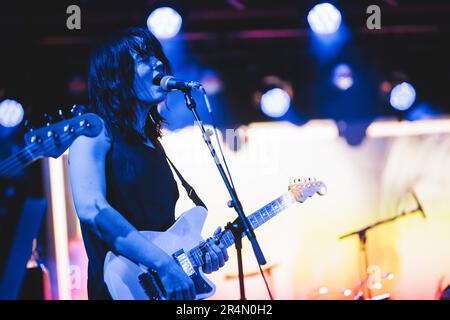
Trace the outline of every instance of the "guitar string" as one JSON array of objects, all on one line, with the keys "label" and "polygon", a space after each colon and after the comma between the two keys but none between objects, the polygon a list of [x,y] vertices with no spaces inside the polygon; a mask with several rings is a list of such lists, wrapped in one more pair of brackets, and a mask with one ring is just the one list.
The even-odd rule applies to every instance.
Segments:
[{"label": "guitar string", "polygon": [[[254,219],[253,223],[250,221],[254,226],[252,227],[258,227],[276,215],[275,211],[283,210],[289,205],[285,201],[284,197],[281,196],[267,205],[258,210],[247,218],[250,220]],[[188,252],[188,256],[191,261],[195,261],[198,267],[204,263],[202,255],[206,253],[206,243],[202,243],[201,245],[195,247]],[[229,241],[230,243],[226,243],[227,247],[231,246],[234,242],[234,237],[226,239],[225,236],[232,236],[231,230],[225,230],[219,234],[217,238],[219,241],[223,238],[225,241]],[[278,207],[273,207],[273,202],[278,202]],[[262,211],[266,211],[266,216],[270,217],[268,219],[264,216]],[[262,224],[258,219],[258,215],[263,219]],[[197,264],[197,261],[200,261],[200,265]],[[271,209],[267,208],[270,204]]]},{"label": "guitar string", "polygon": [[[26,152],[29,152],[29,154],[34,155],[31,151],[32,148],[38,146],[36,144],[30,145],[29,145],[24,148],[15,155],[13,155],[4,160],[0,165],[0,172],[5,170],[8,166],[17,164],[17,158],[20,160],[25,160],[20,158],[19,156],[25,155],[23,156],[27,157]],[[60,136],[60,140],[62,140],[62,142],[66,142],[63,140],[67,138],[63,136],[68,136],[77,133],[76,131],[85,129],[86,128],[85,126],[76,127],[74,132],[65,132]],[[47,140],[43,143],[44,147],[47,144],[52,143],[52,140]],[[53,149],[55,146],[51,148]]]},{"label": "guitar string", "polygon": [[[0,172],[11,173],[15,173],[18,169],[22,168],[26,168],[25,167],[36,159],[33,154],[32,149],[34,145],[32,146],[27,146],[18,153],[5,160],[5,163],[2,163],[1,167]],[[49,143],[47,140],[43,145],[45,146],[45,145]],[[51,150],[57,146],[53,146],[50,150]],[[31,159],[27,160],[27,157],[29,158]],[[33,157],[30,158],[30,156],[30,155]]]},{"label": "guitar string", "polygon": [[[188,257],[190,257],[191,263],[193,259],[196,262],[200,260],[200,264],[199,265],[196,263],[196,267],[197,265],[198,267],[204,264],[204,261],[202,255],[207,253],[206,252],[208,251],[205,250],[207,246],[208,245],[206,241],[204,242],[203,242],[199,245],[188,251]],[[214,239],[220,241],[221,239],[228,230],[223,230],[217,237],[214,236],[212,237],[217,239]],[[200,254],[198,254],[198,251],[200,251]]]},{"label": "guitar string", "polygon": [[[9,169],[8,167],[14,167],[14,165],[21,165],[21,163],[18,163],[26,160],[26,156],[25,154],[28,149],[26,151],[27,146],[19,151],[17,154],[14,154],[10,156],[4,160],[0,163],[0,176],[4,171],[5,173],[10,170]],[[24,156],[24,158],[20,157]]]},{"label": "guitar string", "polygon": [[[4,171],[5,170],[9,167],[19,164],[20,165],[26,158],[30,156],[30,155],[34,157],[32,148],[38,146],[35,144],[31,145],[29,145],[25,147],[20,151],[18,153],[11,156],[4,160],[0,165],[0,171]],[[51,143],[49,140],[46,140],[42,146],[46,146],[46,144]]]},{"label": "guitar string", "polygon": [[[204,265],[204,260],[203,255],[207,252],[206,250],[207,243],[205,242],[195,247],[188,252],[188,256],[191,261],[195,261],[197,267],[198,266]],[[221,241],[223,238],[227,247],[231,246],[234,242],[234,237],[230,230],[223,230],[217,237],[213,236],[217,240]],[[249,217],[250,220],[254,218],[255,223],[251,223],[257,227],[261,225],[258,220],[256,215],[260,213],[263,209],[267,210],[265,206],[257,211]],[[273,216],[271,213],[267,212],[269,219]],[[283,205],[279,205],[278,208],[283,208]],[[200,260],[200,265],[198,263]]]},{"label": "guitar string", "polygon": [[[26,167],[30,163],[36,159],[32,159],[25,162],[30,155],[34,156],[33,151],[32,153],[32,148],[38,146],[34,144],[25,147],[20,151],[16,154],[9,157],[3,161],[0,165],[0,175],[5,172],[6,173],[14,169],[12,172],[15,172],[17,169]],[[76,133],[80,128],[83,129],[86,127],[79,127],[72,132],[63,133],[59,138],[60,141],[63,142],[70,140],[71,136]],[[57,145],[47,146],[50,144],[54,143],[54,140],[47,140],[40,146],[49,147],[50,152],[51,151],[59,147]],[[18,168],[13,169],[16,165]],[[24,164],[20,163],[24,161]]]},{"label": "guitar string", "polygon": [[[200,266],[204,264],[204,260],[203,255],[207,253],[206,249],[207,243],[203,241],[203,243],[195,247],[188,252],[188,256],[191,261],[195,261],[196,266]],[[230,230],[223,230],[217,237],[213,236],[217,240],[221,241],[223,238],[227,247],[231,246],[234,242],[234,237]],[[259,212],[267,207],[263,207],[249,217],[249,219],[255,218],[256,223],[251,223],[257,227],[261,225],[257,219],[255,214],[261,213]],[[274,216],[271,213],[267,212],[269,219]],[[283,208],[283,206],[279,204],[279,208]],[[200,261],[200,264],[197,262]]]},{"label": "guitar string", "polygon": [[[258,210],[252,214],[248,217],[254,228],[257,228],[265,222],[269,220],[288,207],[293,201],[294,203],[291,192],[289,197],[285,194],[284,194]],[[191,264],[195,267],[200,267],[205,263],[204,254],[207,254],[206,248],[207,244],[206,240],[199,245],[193,248],[187,252],[187,256]],[[234,242],[234,236],[229,229],[226,229],[217,235],[213,235],[213,239],[220,241],[224,240],[225,244],[227,247],[231,246]],[[263,219],[261,224],[257,217],[258,215]],[[264,211],[266,212],[266,216],[264,216]]]}]

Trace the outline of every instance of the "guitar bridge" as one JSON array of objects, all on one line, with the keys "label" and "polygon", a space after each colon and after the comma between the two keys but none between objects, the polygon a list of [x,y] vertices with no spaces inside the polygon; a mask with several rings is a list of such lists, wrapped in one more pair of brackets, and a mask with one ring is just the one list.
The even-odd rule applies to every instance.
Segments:
[{"label": "guitar bridge", "polygon": [[189,277],[190,277],[196,274],[196,272],[189,258],[182,248],[180,250],[174,253],[173,257],[182,268]]}]

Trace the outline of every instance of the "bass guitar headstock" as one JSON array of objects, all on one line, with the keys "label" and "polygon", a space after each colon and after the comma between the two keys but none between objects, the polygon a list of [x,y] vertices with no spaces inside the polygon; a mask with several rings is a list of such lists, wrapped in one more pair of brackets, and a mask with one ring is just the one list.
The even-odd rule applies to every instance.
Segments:
[{"label": "bass guitar headstock", "polygon": [[73,142],[76,139],[81,136],[94,137],[98,135],[102,131],[103,123],[99,116],[93,113],[86,113],[58,122],[30,131],[24,135],[25,143],[32,153],[34,157],[50,157],[57,158],[67,150]]}]

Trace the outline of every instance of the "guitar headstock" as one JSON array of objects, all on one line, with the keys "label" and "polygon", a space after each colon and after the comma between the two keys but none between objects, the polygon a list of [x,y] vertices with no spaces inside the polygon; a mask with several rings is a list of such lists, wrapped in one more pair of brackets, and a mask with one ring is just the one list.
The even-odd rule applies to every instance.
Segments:
[{"label": "guitar headstock", "polygon": [[68,119],[36,129],[25,134],[25,144],[32,149],[30,149],[35,157],[50,157],[57,158],[67,150],[75,139],[81,136],[94,137],[98,135],[102,131],[103,125],[102,120],[96,114],[90,113],[85,114],[81,114],[75,117]]},{"label": "guitar headstock", "polygon": [[312,196],[316,194],[316,193],[320,195],[325,195],[327,191],[326,185],[321,181],[319,181],[314,178],[308,178],[304,179],[295,179],[290,182],[288,189],[292,194],[298,202],[304,202],[307,198]]}]

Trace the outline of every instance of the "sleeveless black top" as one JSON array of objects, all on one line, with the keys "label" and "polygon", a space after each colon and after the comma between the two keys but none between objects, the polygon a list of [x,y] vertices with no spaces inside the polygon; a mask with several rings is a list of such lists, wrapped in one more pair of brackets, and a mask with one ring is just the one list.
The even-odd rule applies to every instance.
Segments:
[{"label": "sleeveless black top", "polygon": [[[177,185],[163,151],[159,148],[152,148],[142,143],[133,143],[128,141],[114,130],[111,130],[112,136],[111,146],[106,159],[106,177],[107,199],[110,205],[119,212],[138,230],[166,231],[175,221],[175,205],[179,195]],[[81,226],[86,250],[89,259],[88,272],[88,293],[89,299],[111,299],[103,279],[103,264],[106,253],[110,250],[103,241],[98,238],[93,232]]]}]

